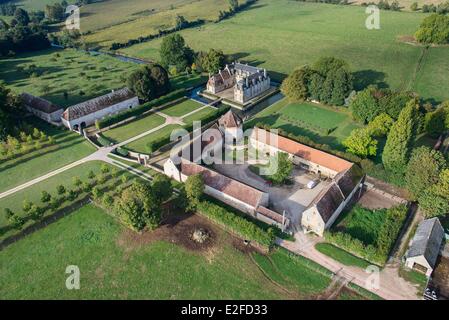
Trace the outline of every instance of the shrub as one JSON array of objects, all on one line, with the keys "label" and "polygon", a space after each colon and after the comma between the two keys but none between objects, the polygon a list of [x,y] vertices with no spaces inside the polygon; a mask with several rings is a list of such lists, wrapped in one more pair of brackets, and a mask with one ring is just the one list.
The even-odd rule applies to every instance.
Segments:
[{"label": "shrub", "polygon": [[249,240],[252,240],[269,247],[274,243],[274,235],[272,231],[266,231],[251,222],[228,211],[220,206],[207,201],[200,201],[197,206],[197,210],[203,215],[214,221],[216,223],[240,235]]}]

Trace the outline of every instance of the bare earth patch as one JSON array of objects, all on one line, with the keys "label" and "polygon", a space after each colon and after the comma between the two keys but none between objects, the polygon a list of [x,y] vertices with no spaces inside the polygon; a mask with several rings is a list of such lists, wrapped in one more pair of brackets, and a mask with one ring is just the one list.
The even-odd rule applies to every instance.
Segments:
[{"label": "bare earth patch", "polygon": [[[117,244],[127,251],[131,251],[136,248],[158,241],[164,241],[181,246],[190,251],[203,252],[210,251],[215,246],[218,232],[217,227],[213,225],[207,220],[201,216],[190,214],[184,214],[180,215],[172,215],[164,219],[161,226],[155,230],[138,233],[126,228],[125,228],[117,240]],[[191,239],[194,231],[201,228],[208,231],[208,237],[202,244]]]}]

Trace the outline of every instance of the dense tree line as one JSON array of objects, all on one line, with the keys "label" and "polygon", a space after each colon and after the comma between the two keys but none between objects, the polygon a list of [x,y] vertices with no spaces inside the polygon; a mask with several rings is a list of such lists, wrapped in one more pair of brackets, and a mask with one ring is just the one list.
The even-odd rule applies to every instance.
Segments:
[{"label": "dense tree line", "polygon": [[444,14],[448,14],[449,12],[449,1],[447,1],[437,5],[431,4],[423,4],[422,8],[422,12],[425,13],[434,12],[432,13]]},{"label": "dense tree line", "polygon": [[397,119],[402,109],[408,101],[414,97],[414,94],[410,92],[396,92],[389,89],[380,89],[375,86],[370,86],[365,89],[357,93],[351,100],[349,106],[353,116],[356,120],[362,123],[369,123],[377,116],[383,113],[386,113],[394,119]]},{"label": "dense tree line", "polygon": [[294,101],[309,100],[316,100],[325,104],[338,105],[344,105],[345,99],[349,95],[353,88],[353,77],[348,65],[345,61],[332,57],[323,57],[311,66],[305,66],[296,70],[285,79],[281,86],[281,91],[290,99]]},{"label": "dense tree line", "polygon": [[17,122],[17,117],[21,110],[21,106],[20,99],[9,90],[4,84],[0,83],[0,140],[4,140],[8,135],[13,133],[15,129]]},{"label": "dense tree line", "polygon": [[0,22],[0,56],[14,55],[16,53],[43,49],[49,47],[50,43],[47,37],[48,31],[43,22],[42,21],[43,17],[38,15],[34,15],[30,18],[28,12],[20,8],[17,8],[12,19],[9,24],[2,20]]},{"label": "dense tree line", "polygon": [[14,3],[6,2],[8,3],[0,4],[0,15],[7,16],[13,16],[17,8],[17,7]]},{"label": "dense tree line", "polygon": [[149,64],[151,65],[146,65],[136,70],[130,74],[126,82],[128,88],[132,90],[141,100],[145,101],[149,101],[155,99],[168,93],[171,87],[167,71],[161,66],[157,64]]}]

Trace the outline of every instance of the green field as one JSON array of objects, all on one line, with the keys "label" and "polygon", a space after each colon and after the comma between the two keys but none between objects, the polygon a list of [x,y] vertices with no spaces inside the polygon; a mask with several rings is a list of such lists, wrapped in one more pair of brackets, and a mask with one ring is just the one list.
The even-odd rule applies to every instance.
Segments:
[{"label": "green field", "polygon": [[[381,30],[368,30],[365,26],[365,7],[319,4],[282,0],[275,1],[261,0],[255,7],[228,20],[181,32],[189,45],[195,50],[222,49],[225,53],[235,55],[236,59],[245,61],[268,69],[273,78],[280,79],[297,67],[312,63],[322,56],[334,56],[345,59],[355,73],[356,87],[360,88],[371,82],[394,89],[403,89],[414,88],[413,77],[423,48],[400,42],[399,37],[413,35],[426,14],[421,13],[381,11]],[[442,58],[449,55],[449,47],[429,49],[438,53],[436,58],[431,53],[428,67],[424,66],[418,77],[417,84],[420,94],[426,98],[431,98],[430,93],[439,99],[449,99],[449,85],[447,69],[449,65],[449,59]],[[122,50],[127,55],[159,60],[160,39],[136,45]],[[440,68],[442,76],[436,86],[431,69]],[[440,64],[436,65],[437,57]]]},{"label": "green field", "polygon": [[217,110],[211,107],[207,107],[207,108],[202,109],[182,119],[186,124],[190,124],[194,121],[199,121],[213,114],[213,113]]},{"label": "green field", "polygon": [[121,142],[145,132],[161,125],[165,123],[165,118],[159,115],[155,114],[151,114],[143,117],[139,119],[104,132],[103,135],[108,138],[113,140],[116,142]]},{"label": "green field", "polygon": [[322,143],[327,144],[336,149],[344,149],[341,143],[350,133],[354,129],[360,126],[352,120],[350,115],[345,108],[338,109],[310,103],[290,103],[288,99],[284,99],[263,110],[254,116],[250,121],[251,126],[260,123],[269,125],[273,128],[278,128],[295,135],[307,136],[317,143]]},{"label": "green field", "polygon": [[181,117],[193,111],[198,109],[203,106],[203,105],[195,101],[188,99],[167,108],[162,109],[161,112],[169,116],[174,117]]},{"label": "green field", "polygon": [[84,41],[107,48],[114,42],[126,42],[130,39],[157,33],[160,30],[168,29],[174,27],[175,23],[175,16],[182,15],[189,21],[198,19],[215,20],[218,16],[220,10],[226,10],[229,6],[228,1],[220,0],[132,0],[125,1],[117,0],[111,0],[89,5],[81,8],[81,28],[82,32],[95,31],[82,37]]},{"label": "green field", "polygon": [[279,248],[268,256],[266,256],[256,253],[252,255],[262,270],[274,281],[294,293],[301,295],[308,295],[320,293],[328,287],[331,281],[332,273],[329,271],[311,261],[299,256],[295,256],[283,249]]},{"label": "green field", "polygon": [[[63,50],[50,49],[21,55],[10,59],[0,60],[0,78],[13,90],[17,93],[27,92],[42,97],[62,106],[68,106],[108,93],[112,90],[124,87],[121,76],[125,76],[137,67],[137,64],[126,63],[105,55],[93,55],[69,49]],[[68,98],[64,99],[64,91],[68,92]]]},{"label": "green field", "polygon": [[[28,200],[38,205],[42,206],[41,200],[41,192],[45,190],[53,196],[57,195],[56,190],[57,185],[64,185],[67,190],[74,188],[73,181],[73,177],[78,177],[83,181],[88,181],[88,174],[91,169],[96,174],[100,174],[100,168],[103,162],[97,161],[93,161],[82,164],[29,187],[4,198],[0,199],[0,239],[5,238],[15,232],[8,227],[9,224],[5,216],[4,209],[8,208],[18,215],[22,215],[23,211],[22,206],[24,200]],[[31,221],[29,222],[25,226],[34,223]],[[123,173],[119,172],[119,176]]]},{"label": "green field", "polygon": [[350,210],[343,213],[338,219],[333,229],[336,231],[342,231],[351,235],[351,237],[358,239],[366,245],[376,245],[378,234],[378,232],[385,220],[386,214],[386,209],[372,210],[366,209],[357,205]]},{"label": "green field", "polygon": [[356,266],[365,269],[372,264],[351,254],[346,251],[327,243],[319,243],[314,246],[318,251],[334,259],[335,260],[340,262],[345,265],[350,266]]},{"label": "green field", "polygon": [[148,148],[148,143],[162,138],[170,135],[174,130],[183,128],[182,127],[182,126],[175,124],[170,124],[160,129],[155,132],[148,135],[130,143],[125,146],[128,149],[137,152],[145,153],[149,153],[150,151]]},{"label": "green field", "polygon": [[55,140],[56,144],[48,147],[42,148],[24,155],[17,158],[0,162],[0,193],[33,179],[87,156],[95,151],[95,148],[90,144],[81,136],[67,130],[61,130],[49,125],[42,121],[35,119],[32,124],[45,132],[48,136],[52,136]]},{"label": "green field", "polygon": [[[227,233],[218,230],[217,238],[218,246],[211,252],[192,252],[174,244],[162,241],[136,245],[127,242],[123,235],[125,231],[113,218],[95,207],[89,205],[10,246],[0,252],[0,296],[4,299],[286,299],[285,295],[263,276],[247,255],[234,248]],[[80,271],[80,290],[67,290],[65,286],[67,276],[65,272],[67,265],[77,265]],[[318,280],[321,288],[327,284],[328,280]]]}]

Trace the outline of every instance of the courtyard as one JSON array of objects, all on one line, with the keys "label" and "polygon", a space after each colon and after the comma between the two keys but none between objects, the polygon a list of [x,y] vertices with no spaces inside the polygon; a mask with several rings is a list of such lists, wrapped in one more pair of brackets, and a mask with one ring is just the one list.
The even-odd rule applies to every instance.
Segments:
[{"label": "courtyard", "polygon": [[318,176],[303,169],[295,165],[291,175],[291,184],[280,186],[274,186],[269,183],[260,176],[256,174],[249,169],[249,164],[215,164],[213,169],[222,174],[260,190],[268,193],[270,201],[270,208],[281,214],[285,211],[287,216],[290,220],[294,229],[297,230],[299,227],[303,212],[312,202],[316,198],[318,194],[330,184],[330,180],[322,180],[312,189],[306,188],[309,182],[318,178]]}]

